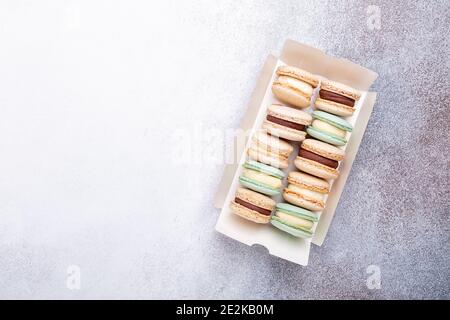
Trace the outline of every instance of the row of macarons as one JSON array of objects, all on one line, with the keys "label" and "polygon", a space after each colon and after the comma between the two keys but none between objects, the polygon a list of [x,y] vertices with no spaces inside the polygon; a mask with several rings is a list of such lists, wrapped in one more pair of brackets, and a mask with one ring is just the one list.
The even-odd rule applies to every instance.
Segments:
[{"label": "row of macarons", "polygon": [[[353,129],[349,122],[337,116],[350,116],[354,111],[355,102],[360,96],[356,90],[326,79],[321,81],[320,97],[315,102],[317,110],[310,114],[299,109],[309,107],[314,88],[318,86],[318,81],[314,75],[294,67],[285,66],[277,68],[278,79],[272,84],[272,90],[279,100],[291,105],[293,108],[276,104],[269,106],[263,125],[264,130],[256,133],[248,151],[249,160],[244,163],[244,168],[239,180],[245,188],[239,187],[231,207],[234,213],[249,220],[259,223],[270,223],[279,229],[297,237],[311,238],[314,223],[318,221],[318,214],[314,211],[322,211],[325,205],[324,196],[329,193],[330,185],[326,179],[335,179],[339,175],[338,164],[344,157],[344,151],[336,146],[346,145],[348,133]],[[288,159],[293,151],[292,145],[279,137],[287,140],[301,142],[298,155],[293,163],[302,172],[290,172],[287,179],[288,185],[283,192],[283,197],[288,203],[277,203],[268,197],[280,194],[285,173],[278,168],[284,169],[288,167]],[[319,140],[310,139],[309,136]]]},{"label": "row of macarons", "polygon": [[[303,172],[295,171],[290,172],[287,177],[288,184],[286,188],[282,191],[283,180],[286,176],[284,172],[271,166],[249,159],[243,165],[243,170],[239,180],[242,187],[238,188],[234,200],[231,204],[231,208],[234,213],[248,220],[258,223],[270,223],[276,227],[296,237],[309,238],[313,235],[312,230],[314,223],[318,221],[319,217],[317,212],[323,210],[325,206],[325,196],[330,192],[330,186],[327,181],[308,174]],[[280,194],[281,192],[286,203],[280,203],[276,204],[274,200],[269,197]],[[275,214],[271,213],[275,210]]]},{"label": "row of macarons", "polygon": [[279,66],[276,72],[277,78],[272,85],[272,91],[279,100],[296,108],[302,109],[309,107],[312,103],[313,94],[315,89],[319,87],[319,95],[314,102],[315,108],[338,116],[345,117],[351,116],[354,112],[356,103],[361,97],[361,92],[353,88],[338,82],[329,80],[325,78],[308,72],[299,68],[291,66]]}]

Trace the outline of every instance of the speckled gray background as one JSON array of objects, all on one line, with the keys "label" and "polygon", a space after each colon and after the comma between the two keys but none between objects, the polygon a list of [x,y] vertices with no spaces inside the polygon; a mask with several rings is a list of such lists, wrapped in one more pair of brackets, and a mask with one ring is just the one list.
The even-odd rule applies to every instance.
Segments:
[{"label": "speckled gray background", "polygon": [[[196,0],[189,3],[137,1],[1,1],[0,6],[0,211],[0,298],[279,298],[284,299],[307,298],[450,298],[450,217],[449,58],[448,24],[450,13],[449,1],[204,1]],[[224,166],[221,162],[196,160],[184,165],[175,160],[183,154],[217,154],[231,141],[200,135],[201,144],[188,149],[174,137],[174,127],[191,134],[198,129],[237,129],[267,53],[280,51],[285,38],[291,38],[371,68],[380,74],[372,89],[380,94],[324,246],[312,248],[309,266],[305,268],[268,255],[264,248],[247,247],[213,231],[218,214],[211,203]],[[367,25],[367,5],[379,5],[381,12],[381,30],[370,30]],[[380,266],[382,285],[378,291],[366,287],[368,265]],[[81,271],[81,290],[67,289],[67,266],[78,265]]]}]

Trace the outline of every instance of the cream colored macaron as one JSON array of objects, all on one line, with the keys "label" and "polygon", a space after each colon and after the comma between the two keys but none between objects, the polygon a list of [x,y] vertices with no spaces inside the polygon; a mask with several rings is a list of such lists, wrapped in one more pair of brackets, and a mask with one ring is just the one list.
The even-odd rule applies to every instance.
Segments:
[{"label": "cream colored macaron", "polygon": [[272,93],[281,101],[287,103],[298,108],[305,108],[310,105],[313,92],[313,88],[317,87],[318,83],[317,77],[307,71],[291,66],[280,66],[277,70],[277,78],[272,85]]},{"label": "cream colored macaron", "polygon": [[328,194],[330,190],[330,186],[329,182],[325,180],[308,174],[303,172],[293,171],[288,174],[288,182],[299,186],[303,188],[307,189],[323,194]]},{"label": "cream colored macaron", "polygon": [[293,146],[284,140],[274,136],[268,134],[264,131],[258,131],[254,136],[251,144],[248,150],[248,156],[252,159],[275,167],[284,169],[288,167],[288,159],[293,150]]},{"label": "cream colored macaron", "polygon": [[322,211],[325,206],[324,198],[329,191],[329,183],[326,181],[301,172],[290,172],[288,178],[289,186],[284,190],[283,197],[284,199],[292,204],[314,211]]},{"label": "cream colored macaron", "polygon": [[322,120],[316,119],[314,119],[311,126],[324,132],[327,133],[334,135],[341,138],[345,138],[346,136],[346,131],[336,127]]},{"label": "cream colored macaron", "polygon": [[230,203],[230,207],[232,210],[232,212],[241,217],[254,222],[264,224],[268,223],[270,220],[271,214],[276,205],[275,201],[268,197],[259,193],[240,187],[236,191],[235,199]]},{"label": "cream colored macaron", "polygon": [[312,116],[308,113],[300,110],[285,106],[273,104],[268,107],[266,119],[263,123],[262,127],[267,130],[271,134],[292,141],[303,141],[306,135],[305,126],[310,125],[312,121]]},{"label": "cream colored macaron", "polygon": [[357,90],[341,83],[325,79],[321,83],[318,99],[316,99],[315,104],[316,108],[336,115],[345,117],[350,116],[354,113],[356,101],[361,97],[361,93]]}]

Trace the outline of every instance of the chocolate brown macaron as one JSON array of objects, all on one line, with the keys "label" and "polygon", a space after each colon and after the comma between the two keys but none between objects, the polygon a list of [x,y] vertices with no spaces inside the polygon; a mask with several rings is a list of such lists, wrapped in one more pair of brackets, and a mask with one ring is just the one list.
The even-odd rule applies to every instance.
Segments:
[{"label": "chocolate brown macaron", "polygon": [[258,223],[266,224],[270,221],[271,214],[276,205],[275,201],[270,198],[266,196],[250,190],[243,188],[239,187],[236,192],[235,199],[231,202],[230,206],[233,212],[237,215],[248,220]]},{"label": "chocolate brown macaron", "polygon": [[308,113],[304,111],[285,106],[273,104],[268,107],[266,119],[263,123],[262,127],[267,130],[271,134],[292,141],[304,141],[306,134],[306,126],[312,124],[312,116]]},{"label": "chocolate brown macaron", "polygon": [[300,170],[325,179],[336,179],[339,174],[338,168],[339,164],[339,161],[343,160],[345,154],[343,150],[318,140],[310,139],[305,139],[302,143],[297,157],[294,162],[295,166]]},{"label": "chocolate brown macaron", "polygon": [[315,104],[316,108],[336,115],[345,117],[350,116],[354,113],[355,109],[355,105],[357,101],[361,97],[361,93],[355,89],[340,83],[326,79],[323,79],[321,83],[319,94],[319,97],[316,99]]}]

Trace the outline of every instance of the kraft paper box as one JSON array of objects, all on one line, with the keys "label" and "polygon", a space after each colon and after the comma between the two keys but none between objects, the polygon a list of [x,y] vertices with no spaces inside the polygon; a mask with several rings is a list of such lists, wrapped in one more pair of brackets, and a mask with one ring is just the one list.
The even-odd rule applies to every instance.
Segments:
[{"label": "kraft paper box", "polygon": [[[319,50],[287,39],[279,58],[269,55],[260,74],[245,115],[240,126],[242,130],[251,132],[245,144],[236,144],[238,162],[226,166],[214,202],[215,207],[222,209],[216,226],[216,230],[236,240],[251,246],[257,244],[266,247],[272,255],[306,266],[308,262],[311,243],[321,246],[328,231],[346,181],[350,173],[352,164],[355,158],[376,99],[376,92],[368,92],[369,88],[378,76],[375,72],[344,59],[329,56]],[[292,65],[303,69],[320,76],[343,83],[362,91],[362,96],[355,106],[356,110],[352,117],[345,118],[355,127],[345,148],[345,159],[339,164],[340,175],[331,185],[331,190],[326,199],[325,209],[320,213],[320,219],[316,226],[313,238],[308,240],[293,237],[275,228],[271,224],[261,225],[242,219],[231,212],[229,205],[234,198],[236,190],[239,185],[239,179],[246,156],[246,151],[251,140],[253,133],[260,129],[266,114],[266,110],[269,105],[278,101],[271,91],[271,85],[276,76],[275,72],[278,66],[283,64]],[[296,170],[293,162],[298,150],[296,146],[289,160],[290,166],[285,172]],[[278,202],[283,201],[282,195],[272,198]]]}]

